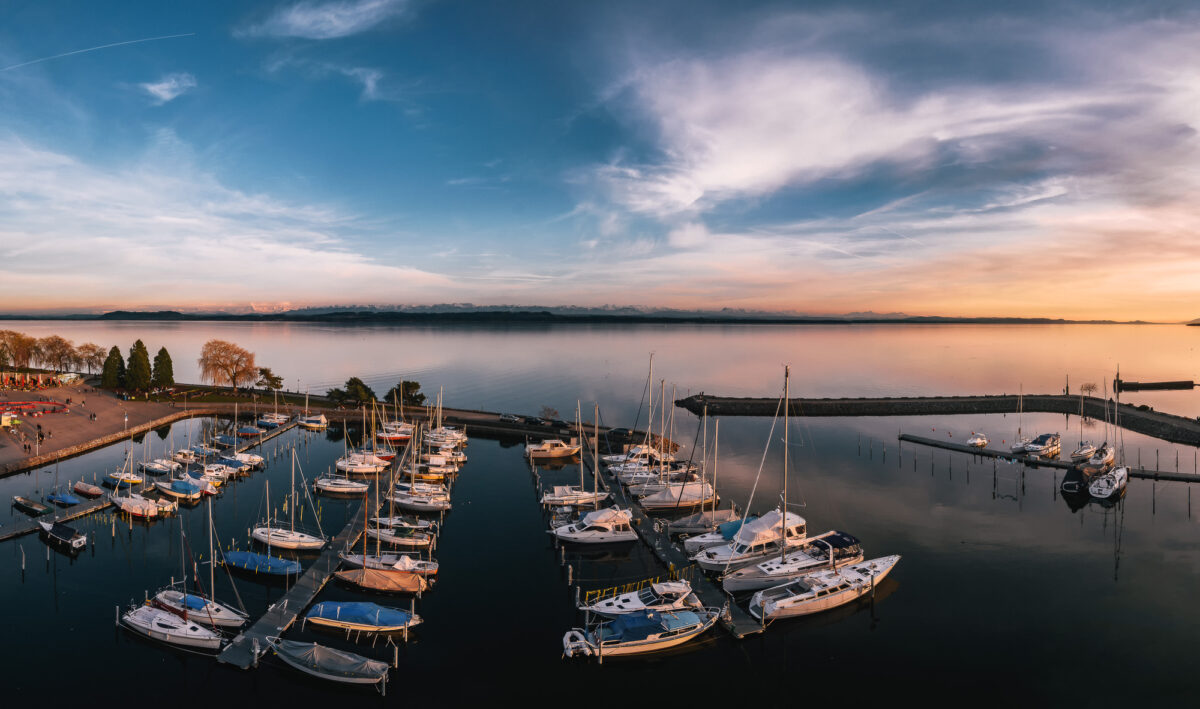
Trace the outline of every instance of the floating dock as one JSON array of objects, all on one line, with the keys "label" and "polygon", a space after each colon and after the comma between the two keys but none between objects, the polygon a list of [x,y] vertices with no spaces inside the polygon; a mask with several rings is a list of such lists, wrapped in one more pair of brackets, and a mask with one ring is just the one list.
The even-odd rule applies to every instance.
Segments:
[{"label": "floating dock", "polygon": [[[909,442],[936,448],[958,452],[974,456],[1020,462],[1030,467],[1043,467],[1070,470],[1079,467],[1072,462],[1048,458],[1042,458],[984,448],[969,446],[939,439],[933,439],[901,433],[898,438],[902,442]],[[1127,466],[1130,478],[1193,483],[1200,483],[1200,475],[1147,469],[1134,466]]]}]

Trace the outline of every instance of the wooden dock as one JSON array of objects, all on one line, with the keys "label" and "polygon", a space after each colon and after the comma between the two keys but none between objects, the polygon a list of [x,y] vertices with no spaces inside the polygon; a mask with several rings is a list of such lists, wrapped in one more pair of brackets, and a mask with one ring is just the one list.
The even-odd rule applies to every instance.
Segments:
[{"label": "wooden dock", "polygon": [[[104,510],[113,505],[107,494],[98,498],[81,502],[79,505],[58,509],[56,514],[30,518],[9,526],[0,527],[0,542],[42,531],[38,521],[68,522]],[[297,422],[293,421],[276,428],[266,434],[234,448],[236,452],[244,452],[265,442],[295,427]],[[135,490],[139,494],[156,489],[150,482]]]},{"label": "wooden dock", "polygon": [[[692,563],[680,547],[672,543],[665,518],[658,518],[648,515],[617,479],[609,477],[606,472],[595,476],[610,494],[616,505],[630,509],[633,517],[633,525],[640,539],[671,572],[680,572]],[[695,574],[696,579],[692,584],[693,590],[706,606],[721,608],[728,602],[728,612],[720,621],[722,626],[738,639],[763,631],[763,626],[738,605],[705,573]],[[591,469],[591,464],[587,462],[585,457],[582,463]]]},{"label": "wooden dock", "polygon": [[[1031,467],[1043,467],[1070,470],[1079,467],[1073,462],[1032,456],[969,446],[940,439],[934,439],[902,433],[898,438],[901,442],[908,442],[962,453],[978,457],[1000,459],[1012,462],[1019,462]],[[1130,478],[1191,483],[1200,483],[1200,475],[1148,469],[1130,465],[1128,469]]]}]

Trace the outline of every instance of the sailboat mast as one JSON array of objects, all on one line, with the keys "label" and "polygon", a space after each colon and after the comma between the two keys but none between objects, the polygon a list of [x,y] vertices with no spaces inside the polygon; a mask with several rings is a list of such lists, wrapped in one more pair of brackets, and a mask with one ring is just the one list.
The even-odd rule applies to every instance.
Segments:
[{"label": "sailboat mast", "polygon": [[295,488],[294,483],[295,461],[295,452],[293,449],[291,464],[291,478],[289,496],[288,498],[289,502],[289,516],[290,530],[294,532],[294,502]]},{"label": "sailboat mast", "polygon": [[593,459],[593,510],[599,510],[598,482],[597,475],[598,475],[599,461],[598,450],[599,446],[598,413],[598,402],[594,406],[594,436]]},{"label": "sailboat mast", "polygon": [[716,523],[716,515],[718,500],[716,492],[717,488],[718,463],[719,443],[719,418],[714,421],[714,440],[713,463],[714,474],[713,481],[713,488],[714,492],[713,501],[713,522]]},{"label": "sailboat mast", "polygon": [[784,413],[783,442],[784,456],[782,496],[783,504],[781,526],[781,560],[786,556],[787,500],[789,451],[789,439],[788,435],[790,402],[790,367],[785,365]]},{"label": "sailboat mast", "polygon": [[653,400],[652,382],[653,376],[653,360],[654,356],[651,352],[649,372],[647,383],[648,403],[648,410],[647,431],[645,443],[648,447],[652,447],[652,442]]},{"label": "sailboat mast", "polygon": [[207,514],[208,528],[209,554],[210,578],[210,583],[209,592],[214,600],[215,598],[215,561],[213,545],[212,501],[212,496],[208,496]]}]

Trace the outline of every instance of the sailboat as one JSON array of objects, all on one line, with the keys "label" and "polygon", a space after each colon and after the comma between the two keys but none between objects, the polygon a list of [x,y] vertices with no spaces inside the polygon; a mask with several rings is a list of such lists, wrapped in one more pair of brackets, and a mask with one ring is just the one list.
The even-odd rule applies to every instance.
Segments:
[{"label": "sailboat", "polygon": [[[701,511],[680,519],[671,521],[668,526],[668,533],[672,535],[701,535],[715,531],[720,525],[736,521],[740,518],[732,507],[722,510],[717,509],[717,499],[715,494],[712,500],[712,509],[707,510],[702,507]],[[713,471],[713,488],[716,489],[718,473],[719,433],[719,419],[714,422]],[[730,537],[715,541],[712,545],[728,541]],[[705,426],[705,441],[707,441],[707,426]],[[706,406],[703,419],[707,420]],[[698,551],[702,547],[697,547],[692,552]],[[702,470],[707,469],[702,466]]]},{"label": "sailboat", "polygon": [[271,526],[270,520],[252,530],[251,537],[260,543],[285,549],[302,550],[318,550],[323,548],[328,540],[322,535],[314,535],[295,530],[295,486],[294,482],[296,461],[296,454],[293,448],[291,462],[291,492],[288,496],[289,514],[289,527]]},{"label": "sailboat", "polygon": [[836,530],[807,538],[808,542],[780,558],[773,558],[755,565],[741,568],[726,574],[721,582],[726,593],[737,593],[773,587],[825,568],[837,568],[862,561],[864,557],[860,541],[851,535]]},{"label": "sailboat", "polygon": [[354,632],[375,633],[388,633],[404,631],[422,623],[421,617],[407,611],[378,605],[374,603],[366,602],[324,601],[314,605],[305,616],[305,620],[319,626]]},{"label": "sailboat", "polygon": [[1024,453],[1027,447],[1032,441],[1031,437],[1023,435],[1022,431],[1023,419],[1023,386],[1022,384],[1018,398],[1018,412],[1019,420],[1017,432],[1010,449],[1011,453]]},{"label": "sailboat", "polygon": [[[584,460],[579,463],[579,486],[557,485],[544,492],[540,503],[547,506],[590,506],[597,507],[600,502],[609,498],[609,493],[599,489],[598,482],[595,478],[595,471],[598,466],[598,461],[593,468],[593,490],[589,491],[584,489]],[[577,402],[576,425],[580,440],[584,439],[583,434],[580,410]],[[528,452],[530,449],[527,445],[527,453],[532,461],[542,459]],[[575,446],[572,456],[581,450],[581,446]],[[598,424],[598,414],[594,418]],[[598,446],[598,437],[595,444]],[[544,456],[548,458],[557,456]]]},{"label": "sailboat", "polygon": [[324,414],[320,414],[310,415],[308,403],[309,396],[306,391],[305,400],[305,410],[303,415],[298,421],[299,426],[307,430],[323,430],[328,427],[328,421]]},{"label": "sailboat", "polygon": [[217,632],[180,617],[168,611],[148,605],[138,605],[122,615],[121,622],[127,628],[146,637],[173,645],[211,650],[219,650],[225,642],[223,636]]},{"label": "sailboat", "polygon": [[900,555],[892,555],[807,575],[785,584],[757,592],[751,599],[748,610],[752,616],[764,622],[784,618],[812,614],[847,604],[871,592],[879,582],[885,578],[900,560]]},{"label": "sailboat", "polygon": [[[187,575],[185,566],[184,573],[181,583],[182,591],[172,587],[158,591],[152,602],[156,606],[179,616],[185,620],[189,620],[215,627],[240,627],[248,622],[249,616],[245,613],[200,594],[187,593],[186,588]],[[209,551],[209,559],[214,559],[211,505],[211,498],[208,503]],[[210,563],[209,594],[215,594],[215,564]],[[181,521],[181,538],[183,537],[182,520]]]},{"label": "sailboat", "polygon": [[[394,568],[374,568],[360,567],[335,572],[334,576],[344,582],[363,589],[382,592],[399,593],[417,593],[428,589],[428,583],[423,575],[409,570]],[[363,534],[362,558],[367,558],[367,535]],[[363,505],[364,527],[366,527],[367,505]]]}]

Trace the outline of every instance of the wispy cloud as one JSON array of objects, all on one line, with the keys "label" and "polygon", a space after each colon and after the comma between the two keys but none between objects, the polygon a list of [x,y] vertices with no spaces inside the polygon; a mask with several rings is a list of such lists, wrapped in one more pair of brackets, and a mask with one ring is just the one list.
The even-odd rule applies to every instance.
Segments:
[{"label": "wispy cloud", "polygon": [[341,38],[367,31],[388,20],[404,16],[409,11],[411,4],[408,0],[337,0],[330,2],[318,2],[314,0],[297,3],[279,8],[263,21],[237,30],[235,34],[243,36],[290,37],[321,40]]},{"label": "wispy cloud", "polygon": [[171,101],[196,87],[197,83],[195,77],[189,73],[182,72],[165,75],[157,81],[139,84],[141,88],[148,93],[157,106]]},{"label": "wispy cloud", "polygon": [[186,37],[195,36],[195,33],[184,33],[116,42],[62,53],[23,62],[0,68],[0,73],[48,61],[110,48],[156,41]]}]

